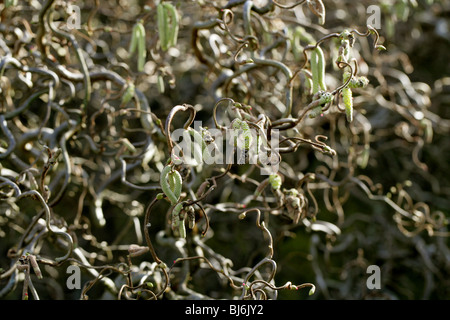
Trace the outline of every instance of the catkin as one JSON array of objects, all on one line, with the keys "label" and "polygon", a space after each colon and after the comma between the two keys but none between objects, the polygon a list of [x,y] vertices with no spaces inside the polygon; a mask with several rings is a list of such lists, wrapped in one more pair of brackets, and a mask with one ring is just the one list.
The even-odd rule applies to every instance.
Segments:
[{"label": "catkin", "polygon": [[352,92],[350,88],[347,87],[342,90],[342,93],[345,110],[346,116],[348,122],[352,122],[353,118],[353,103]]},{"label": "catkin", "polygon": [[323,52],[320,47],[316,47],[311,54],[311,68],[313,87],[313,94],[317,93],[320,90],[325,91],[327,90],[325,82],[325,60]]}]

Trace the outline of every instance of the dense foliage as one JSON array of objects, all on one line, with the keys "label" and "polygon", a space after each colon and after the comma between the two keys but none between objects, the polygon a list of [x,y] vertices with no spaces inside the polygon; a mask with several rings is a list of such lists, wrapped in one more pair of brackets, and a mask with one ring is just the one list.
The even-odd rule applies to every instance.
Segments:
[{"label": "dense foliage", "polygon": [[[450,299],[450,261],[448,221],[450,202],[449,159],[450,153],[449,2],[428,0],[330,1],[217,0],[175,1],[6,1],[0,5],[0,291],[1,299],[413,299]],[[207,156],[230,133],[237,133],[231,144],[236,161],[187,163],[175,155],[180,142],[173,137],[177,129],[187,133],[183,141],[195,144],[194,151]],[[368,266],[380,267],[380,290],[368,287]],[[253,146],[265,155],[252,162],[250,150]],[[82,276],[77,289],[76,272],[78,266]],[[268,173],[263,172],[268,163],[277,167]]]}]

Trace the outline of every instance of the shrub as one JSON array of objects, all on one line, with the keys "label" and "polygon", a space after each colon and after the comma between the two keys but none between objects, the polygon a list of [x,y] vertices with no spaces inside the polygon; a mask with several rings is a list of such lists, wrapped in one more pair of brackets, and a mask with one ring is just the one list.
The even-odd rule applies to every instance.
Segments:
[{"label": "shrub", "polygon": [[[434,1],[398,1],[392,14],[387,1],[369,2],[307,0],[298,2],[276,1],[84,1],[72,2],[48,0],[43,2],[7,1],[1,6],[0,207],[0,297],[8,299],[208,299],[449,299],[448,237],[449,187],[447,176],[449,147],[448,93],[448,35],[441,32],[446,6]],[[380,290],[373,290],[367,285],[369,265],[381,267]],[[71,276],[74,266],[81,270],[79,282]],[[369,6],[381,15],[372,16]],[[368,21],[380,22],[379,26],[368,25]]]}]

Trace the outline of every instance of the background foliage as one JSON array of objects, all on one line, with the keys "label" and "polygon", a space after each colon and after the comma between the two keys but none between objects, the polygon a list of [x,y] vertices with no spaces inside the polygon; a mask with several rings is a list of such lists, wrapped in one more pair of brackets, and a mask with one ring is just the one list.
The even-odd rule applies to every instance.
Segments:
[{"label": "background foliage", "polygon": [[[180,16],[177,43],[163,51],[157,21],[157,1],[7,1],[1,5],[0,42],[1,67],[0,198],[0,296],[4,299],[22,299],[28,253],[36,257],[42,273],[41,280],[30,267],[32,284],[41,299],[193,298],[364,299],[450,299],[450,254],[448,245],[450,126],[449,1],[325,1],[324,24],[306,2],[287,9],[287,1],[197,1],[171,1]],[[286,123],[287,98],[291,89],[292,117],[297,120],[314,98],[308,86],[309,48],[325,37],[351,29],[366,34],[369,5],[377,5],[381,11],[378,43],[388,50],[376,51],[375,34],[356,35],[351,53],[358,63],[358,74],[369,78],[369,86],[353,90],[353,121],[348,123],[344,111],[335,101],[316,118],[305,117],[297,126],[283,129],[284,136],[310,139],[281,155],[282,190],[297,188],[307,205],[298,224],[292,221],[286,199],[279,207],[277,193],[266,187],[258,198],[253,194],[265,179],[253,165],[233,165],[196,208],[196,225],[184,239],[175,238],[168,223],[169,201],[159,200],[146,217],[150,205],[159,192],[160,173],[169,157],[165,128],[166,119],[174,105],[190,104],[196,111],[196,120],[214,128],[213,110],[220,98],[228,98],[252,109],[241,110],[241,114],[266,116],[273,123]],[[192,200],[202,182],[221,173],[222,165],[178,168],[183,176],[183,198]],[[326,83],[330,91],[342,85],[343,70],[335,63],[341,43],[336,36],[320,42],[326,61]],[[145,66],[140,73],[137,54],[128,53],[134,25],[141,19],[145,29]],[[130,245],[147,246],[145,218],[150,218],[149,235],[161,264],[148,252],[129,258]],[[82,266],[82,289],[73,291],[66,287],[68,265]],[[381,267],[381,290],[369,290],[366,285],[368,265]],[[218,106],[219,123],[233,120],[232,104],[225,101]],[[78,29],[70,28],[70,4],[80,7],[81,23]],[[255,210],[239,220],[239,213],[258,207],[268,232],[258,229]],[[322,134],[336,155],[330,154],[311,143]],[[307,289],[289,290],[290,285],[315,284],[315,293],[309,297]],[[173,128],[182,127],[188,116],[180,113],[174,117]],[[124,92],[134,84],[136,90],[131,101],[123,102]],[[280,62],[292,73],[290,79],[273,61]],[[268,253],[269,233],[273,240],[273,257]],[[250,4],[250,21],[243,14]],[[73,240],[73,250],[69,250],[68,233]]]}]

